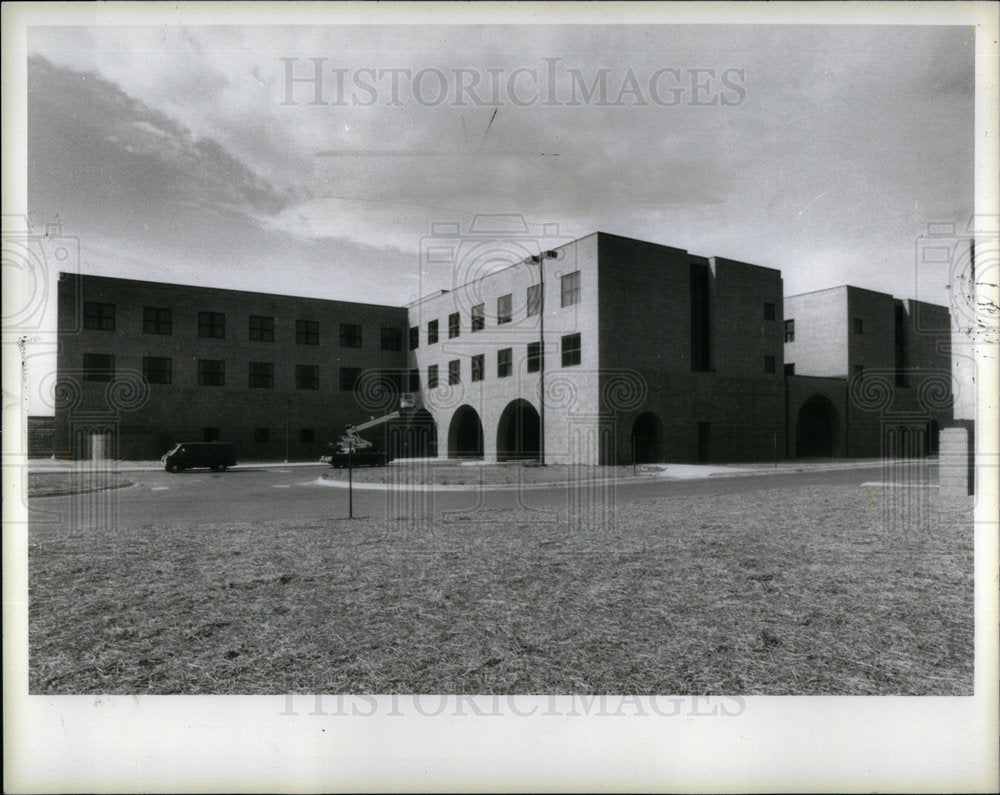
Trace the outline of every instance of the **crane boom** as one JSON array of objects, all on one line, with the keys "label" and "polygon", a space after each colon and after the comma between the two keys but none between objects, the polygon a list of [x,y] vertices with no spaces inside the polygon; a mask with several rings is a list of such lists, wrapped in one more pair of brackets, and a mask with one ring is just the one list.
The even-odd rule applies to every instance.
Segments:
[{"label": "crane boom", "polygon": [[[348,426],[336,444],[337,449],[331,460],[334,465],[339,465],[338,463],[343,457],[372,447],[372,443],[360,436],[361,432],[401,418],[416,406],[416,396],[409,393],[401,395],[400,409],[377,418],[373,418],[368,421]],[[360,455],[377,455],[373,451]],[[378,453],[379,456],[383,456],[382,460],[384,464],[384,453]],[[333,443],[329,447],[334,448]]]},{"label": "crane boom", "polygon": [[346,431],[349,434],[355,434],[368,429],[398,418],[403,414],[398,410],[391,413],[375,419],[362,423],[353,426],[349,426]]}]

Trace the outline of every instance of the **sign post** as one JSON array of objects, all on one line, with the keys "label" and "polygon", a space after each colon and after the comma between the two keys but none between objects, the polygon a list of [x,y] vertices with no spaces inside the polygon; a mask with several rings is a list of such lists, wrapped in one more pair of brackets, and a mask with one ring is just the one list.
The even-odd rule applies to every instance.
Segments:
[{"label": "sign post", "polygon": [[354,444],[352,440],[348,446],[348,463],[349,485],[349,519],[353,519],[353,458]]}]

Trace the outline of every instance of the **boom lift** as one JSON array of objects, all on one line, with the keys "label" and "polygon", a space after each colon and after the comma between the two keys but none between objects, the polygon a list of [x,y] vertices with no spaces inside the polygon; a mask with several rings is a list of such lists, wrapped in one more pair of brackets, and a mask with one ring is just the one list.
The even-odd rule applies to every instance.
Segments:
[{"label": "boom lift", "polygon": [[[410,393],[405,393],[401,396],[399,409],[383,416],[356,425],[348,426],[336,444],[336,449],[330,457],[330,464],[334,467],[342,467],[351,465],[364,466],[381,466],[387,463],[387,453],[369,450],[373,446],[372,442],[359,435],[362,432],[406,416],[416,405],[415,396]],[[330,447],[335,447],[331,442]]]}]

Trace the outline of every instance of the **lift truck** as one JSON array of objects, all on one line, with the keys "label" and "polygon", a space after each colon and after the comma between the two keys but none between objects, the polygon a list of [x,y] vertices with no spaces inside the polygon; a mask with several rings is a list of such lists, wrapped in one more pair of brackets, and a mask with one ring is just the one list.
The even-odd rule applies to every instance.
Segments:
[{"label": "lift truck", "polygon": [[347,427],[343,436],[336,442],[328,445],[332,452],[328,459],[331,467],[340,468],[351,466],[383,466],[387,464],[388,451],[371,450],[373,443],[359,435],[364,431],[406,416],[416,405],[416,397],[410,393],[406,393],[401,396],[399,409],[381,417],[369,419],[369,421]]}]

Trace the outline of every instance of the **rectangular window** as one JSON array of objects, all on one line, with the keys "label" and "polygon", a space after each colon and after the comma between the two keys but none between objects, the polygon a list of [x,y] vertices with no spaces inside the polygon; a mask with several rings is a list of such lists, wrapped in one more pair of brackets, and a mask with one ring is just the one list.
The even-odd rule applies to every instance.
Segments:
[{"label": "rectangular window", "polygon": [[302,428],[300,431],[300,443],[305,444],[313,444],[315,441],[315,429],[311,428]]},{"label": "rectangular window", "polygon": [[580,297],[580,271],[576,271],[561,276],[561,306],[566,307],[579,303]]},{"label": "rectangular window", "polygon": [[340,391],[354,391],[360,378],[362,372],[361,368],[347,367],[341,367],[339,371],[339,385]]},{"label": "rectangular window", "polygon": [[795,340],[795,323],[794,319],[784,320],[784,342],[789,343]]},{"label": "rectangular window", "polygon": [[89,302],[84,302],[84,329],[115,331],[115,305],[111,303]]},{"label": "rectangular window", "polygon": [[270,428],[254,428],[254,443],[266,443],[270,441]]},{"label": "rectangular window", "polygon": [[143,307],[143,332],[149,334],[172,335],[172,310],[168,308]]},{"label": "rectangular window", "polygon": [[774,356],[766,355],[764,363],[764,369],[765,373],[776,373],[776,360]]},{"label": "rectangular window", "polygon": [[512,318],[512,295],[508,294],[499,297],[497,300],[497,325],[510,323]]},{"label": "rectangular window", "polygon": [[561,341],[561,355],[563,367],[578,365],[581,363],[581,337],[580,333],[573,334],[562,336]]},{"label": "rectangular window", "polygon": [[420,391],[420,376],[418,368],[413,368],[409,370],[408,377],[408,391],[415,393]]},{"label": "rectangular window", "polygon": [[427,339],[428,345],[435,344],[438,342],[439,334],[439,324],[437,319],[429,321],[427,327]]},{"label": "rectangular window", "polygon": [[204,338],[225,338],[225,314],[214,312],[198,312],[198,336]]},{"label": "rectangular window", "polygon": [[433,389],[437,387],[439,383],[439,369],[438,365],[431,365],[428,367],[427,384],[428,389]]},{"label": "rectangular window", "polygon": [[479,304],[471,308],[471,331],[474,332],[479,331],[485,328],[485,304]]},{"label": "rectangular window", "polygon": [[295,369],[296,389],[300,389],[315,390],[319,389],[319,367],[316,365],[296,365]]},{"label": "rectangular window", "polygon": [[855,334],[863,334],[863,319],[861,318],[855,317],[853,321],[854,331]]},{"label": "rectangular window", "polygon": [[163,357],[143,357],[143,374],[148,383],[153,384],[171,384],[172,380],[172,359]]},{"label": "rectangular window", "polygon": [[360,324],[340,323],[340,346],[350,348],[362,348],[362,327]]},{"label": "rectangular window", "polygon": [[473,355],[471,359],[471,382],[479,382],[484,380],[485,364],[485,358],[484,354]]},{"label": "rectangular window", "polygon": [[274,318],[266,316],[257,316],[251,315],[249,318],[249,338],[251,341],[274,342]]},{"label": "rectangular window", "polygon": [[542,362],[542,348],[540,342],[533,342],[528,344],[527,357],[527,372],[531,373],[540,371]]},{"label": "rectangular window", "polygon": [[83,380],[88,381],[109,382],[114,379],[115,371],[115,357],[112,355],[98,354],[83,354]]},{"label": "rectangular window", "polygon": [[541,284],[531,285],[527,288],[526,303],[526,313],[528,317],[535,316],[540,313],[541,305]]},{"label": "rectangular window", "polygon": [[460,312],[450,313],[448,320],[448,335],[449,339],[457,337],[460,335]]},{"label": "rectangular window", "polygon": [[771,321],[775,320],[775,304],[770,302],[764,302],[764,321]]},{"label": "rectangular window", "polygon": [[198,359],[198,384],[201,386],[225,386],[225,362],[222,360],[208,360]]},{"label": "rectangular window", "polygon": [[416,350],[419,346],[419,327],[409,327],[409,350]]},{"label": "rectangular window", "polygon": [[249,386],[253,388],[273,388],[274,384],[274,363],[254,362],[249,363]]},{"label": "rectangular window", "polygon": [[795,375],[795,363],[786,363],[784,366],[784,376],[791,376]]},{"label": "rectangular window", "polygon": [[402,330],[395,327],[381,327],[380,334],[381,338],[380,343],[381,350],[398,351],[402,351]]},{"label": "rectangular window", "polygon": [[500,378],[512,375],[512,348],[498,350],[497,361],[497,374]]},{"label": "rectangular window", "polygon": [[460,360],[451,360],[448,364],[448,381],[449,385],[455,385],[460,383],[461,379],[461,375]]},{"label": "rectangular window", "polygon": [[296,343],[307,345],[319,345],[319,322],[315,321],[298,319],[296,322]]},{"label": "rectangular window", "polygon": [[220,429],[217,427],[205,427],[203,430],[203,442],[215,442],[220,440]]}]

